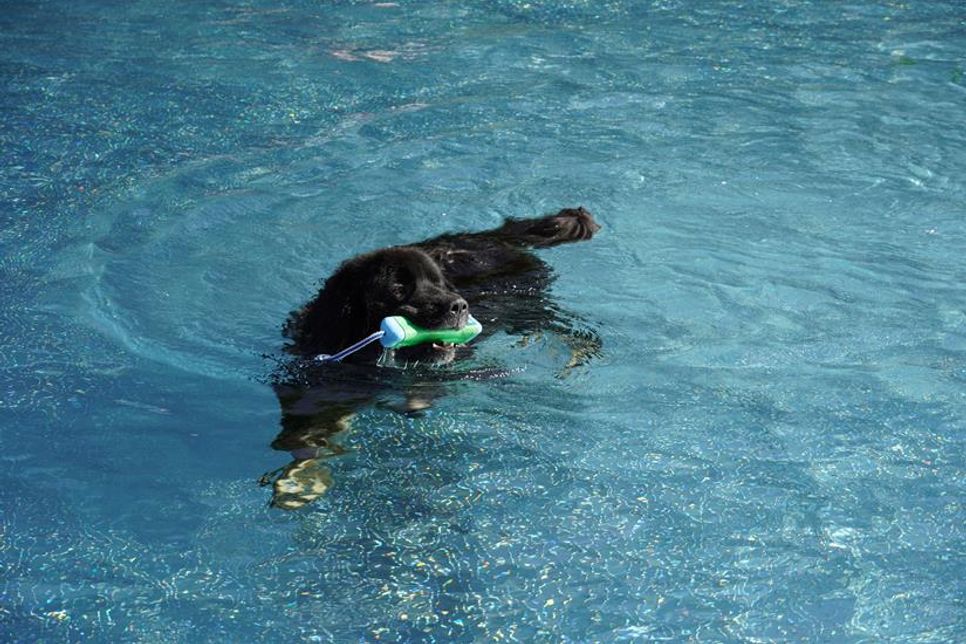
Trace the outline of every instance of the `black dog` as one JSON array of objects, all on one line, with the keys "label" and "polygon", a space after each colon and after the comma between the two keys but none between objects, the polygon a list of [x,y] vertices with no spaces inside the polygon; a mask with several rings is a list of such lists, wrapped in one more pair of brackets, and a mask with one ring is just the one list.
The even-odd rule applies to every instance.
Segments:
[{"label": "black dog", "polygon": [[[506,221],[500,228],[478,233],[449,234],[409,246],[386,248],[345,261],[304,308],[292,313],[282,332],[292,341],[288,351],[302,358],[335,353],[376,330],[385,316],[402,315],[421,327],[431,329],[462,328],[470,312],[483,324],[482,338],[498,330],[524,336],[545,331],[558,332],[573,350],[568,369],[599,353],[600,341],[594,333],[572,331],[548,300],[545,292],[553,277],[548,266],[528,250],[589,239],[601,228],[586,209],[565,209],[545,218]],[[263,477],[263,484],[274,483],[273,505],[287,509],[299,508],[322,495],[331,485],[330,473],[319,462],[342,451],[331,438],[346,429],[355,410],[373,401],[379,391],[389,385],[385,369],[374,368],[383,350],[378,343],[346,358],[343,363],[311,366],[311,361],[295,361],[278,377],[275,388],[282,410],[282,430],[271,446],[293,453],[293,462]],[[395,350],[388,358],[397,363],[447,364],[471,348],[434,343]],[[431,389],[420,387],[420,396],[408,395],[405,411],[417,411],[430,405]]]}]

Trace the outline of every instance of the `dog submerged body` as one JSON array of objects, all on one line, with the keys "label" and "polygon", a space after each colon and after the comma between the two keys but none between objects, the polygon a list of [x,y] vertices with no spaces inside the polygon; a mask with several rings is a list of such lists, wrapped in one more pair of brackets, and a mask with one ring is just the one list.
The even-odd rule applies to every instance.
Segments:
[{"label": "dog submerged body", "polygon": [[[572,348],[572,367],[600,351],[597,335],[573,332],[548,300],[546,290],[552,280],[552,271],[530,250],[590,239],[601,228],[590,213],[581,207],[534,219],[509,219],[499,228],[483,232],[448,234],[408,246],[385,248],[344,261],[307,305],[291,314],[282,331],[292,341],[287,350],[296,356],[309,359],[323,353],[334,353],[378,329],[381,319],[399,314],[425,329],[458,329],[465,325],[470,313],[483,324],[483,338],[497,331],[523,336],[548,331],[560,334]],[[321,496],[331,485],[331,475],[320,461],[342,452],[332,438],[347,428],[354,411],[372,402],[385,383],[375,366],[382,350],[377,343],[346,358],[346,362],[295,376],[291,370],[279,377],[274,387],[282,409],[281,430],[271,447],[292,453],[293,462],[263,477],[263,484],[273,483],[273,506],[289,509],[299,508]],[[467,348],[431,343],[395,350],[395,362],[448,364]],[[431,405],[425,387],[419,395],[407,395],[406,412],[418,411]]]}]

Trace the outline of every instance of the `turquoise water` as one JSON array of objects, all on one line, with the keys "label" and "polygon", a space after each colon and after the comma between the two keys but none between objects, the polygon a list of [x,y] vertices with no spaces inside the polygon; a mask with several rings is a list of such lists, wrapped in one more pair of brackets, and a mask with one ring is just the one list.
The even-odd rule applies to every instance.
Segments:
[{"label": "turquoise water", "polygon": [[[963,443],[966,436],[966,45],[963,7],[953,2],[434,2],[243,2],[20,2],[0,11],[0,639],[7,641],[727,641],[961,641],[966,638]],[[405,418],[383,408],[365,410],[344,442],[350,452],[328,462],[336,485],[313,507],[292,514],[272,509],[257,477],[288,460],[270,447],[280,412],[268,384],[283,320],[341,260],[363,251],[578,205],[588,207],[605,227],[594,241],[541,253],[557,272],[553,300],[601,334],[604,357],[563,378],[568,350],[551,335],[520,346],[515,337],[493,336],[478,351],[513,373],[505,379],[461,383],[424,418]]]}]

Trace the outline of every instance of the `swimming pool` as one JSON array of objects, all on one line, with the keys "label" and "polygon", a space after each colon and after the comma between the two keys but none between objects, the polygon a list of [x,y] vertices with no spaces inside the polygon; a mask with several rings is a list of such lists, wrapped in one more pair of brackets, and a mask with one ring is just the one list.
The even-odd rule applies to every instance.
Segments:
[{"label": "swimming pool", "polygon": [[[0,633],[5,641],[483,640],[952,641],[966,637],[963,511],[966,398],[966,184],[966,56],[961,9],[955,2],[741,3],[522,1],[330,3],[253,0],[245,3],[33,2],[0,13],[0,173]],[[278,428],[279,409],[266,380],[281,345],[281,322],[341,260],[361,251],[578,205],[588,207],[605,227],[594,241],[541,254],[558,271],[553,299],[601,334],[605,354],[591,366],[558,378],[568,351],[551,336],[520,347],[512,337],[490,337],[480,351],[512,372],[506,379],[466,382],[421,419],[368,409],[344,441],[350,453],[330,461],[335,487],[310,509],[289,513],[271,509],[257,478],[286,460],[268,446]]]}]

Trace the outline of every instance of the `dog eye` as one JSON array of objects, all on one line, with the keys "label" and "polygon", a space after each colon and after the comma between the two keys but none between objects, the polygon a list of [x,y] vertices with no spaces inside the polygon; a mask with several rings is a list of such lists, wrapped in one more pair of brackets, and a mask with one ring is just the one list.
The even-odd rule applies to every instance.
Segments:
[{"label": "dog eye", "polygon": [[389,286],[389,292],[394,299],[402,300],[406,298],[410,289],[404,282],[394,281]]}]

